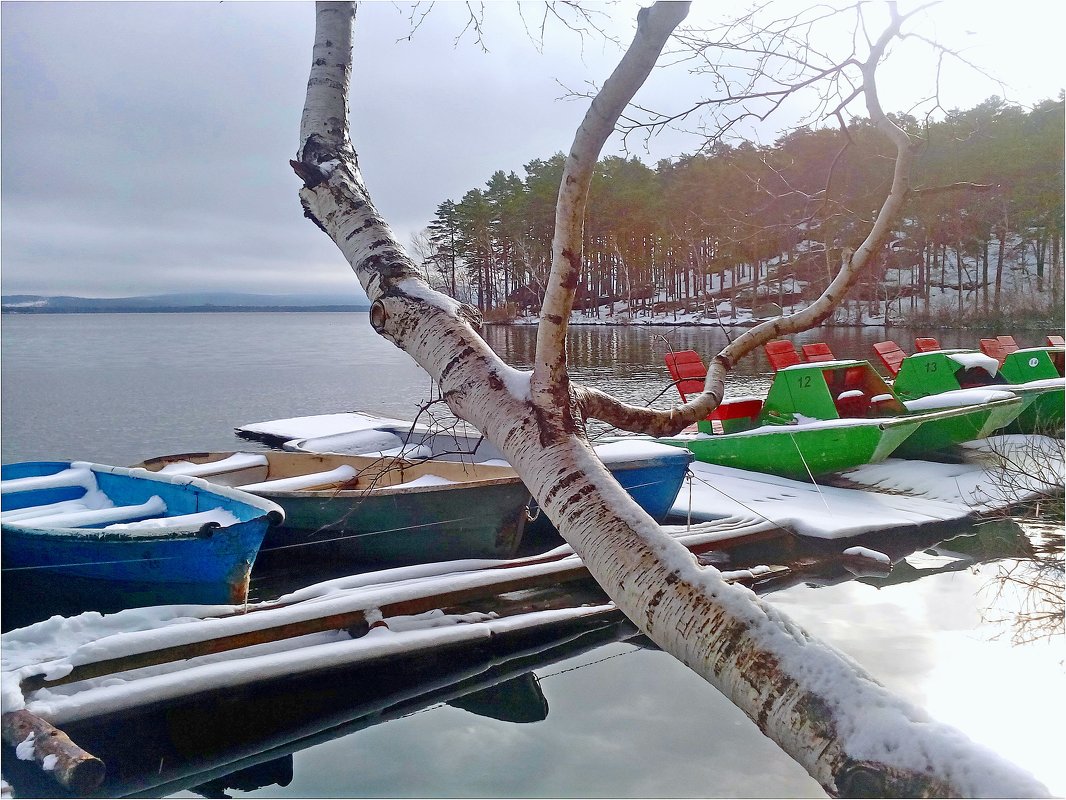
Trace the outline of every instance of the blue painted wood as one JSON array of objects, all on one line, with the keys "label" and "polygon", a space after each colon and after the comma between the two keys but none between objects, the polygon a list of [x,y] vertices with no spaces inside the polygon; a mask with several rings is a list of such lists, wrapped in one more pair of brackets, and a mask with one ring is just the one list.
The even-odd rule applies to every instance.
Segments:
[{"label": "blue painted wood", "polygon": [[686,452],[678,455],[669,454],[623,462],[614,462],[608,465],[609,470],[619,483],[647,513],[657,521],[662,522],[673,505],[687,473],[691,454]]},{"label": "blue painted wood", "polygon": [[[166,504],[165,518],[206,511],[220,507],[239,520],[225,527],[211,522],[194,530],[186,526],[107,531],[100,525],[71,528],[47,527],[47,520],[35,525],[6,522],[2,523],[2,568],[6,579],[18,573],[38,579],[73,577],[120,584],[218,587],[218,592],[196,592],[197,603],[207,596],[217,597],[216,602],[244,602],[250,569],[268,528],[283,521],[283,511],[274,503],[238,490],[210,485],[203,480],[87,463],[97,487],[117,506],[139,505],[158,495]],[[83,496],[85,488],[70,486],[4,493],[3,510],[28,508]],[[71,462],[27,462],[3,466],[0,476],[3,480],[53,475],[71,467]]]}]

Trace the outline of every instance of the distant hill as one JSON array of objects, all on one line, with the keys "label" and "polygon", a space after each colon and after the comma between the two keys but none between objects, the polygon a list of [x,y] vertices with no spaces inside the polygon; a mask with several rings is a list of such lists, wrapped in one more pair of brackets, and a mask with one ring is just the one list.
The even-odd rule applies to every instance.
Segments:
[{"label": "distant hill", "polygon": [[4,313],[123,313],[239,311],[368,311],[369,305],[365,299],[332,294],[284,295],[265,295],[221,292],[215,293],[200,292],[114,298],[88,298],[69,296],[5,295],[0,298],[0,310]]}]

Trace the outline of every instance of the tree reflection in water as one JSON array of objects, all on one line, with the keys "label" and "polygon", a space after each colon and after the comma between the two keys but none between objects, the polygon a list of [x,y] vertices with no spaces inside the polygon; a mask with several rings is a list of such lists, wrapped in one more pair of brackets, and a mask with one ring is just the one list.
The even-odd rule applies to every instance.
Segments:
[{"label": "tree reflection in water", "polygon": [[1066,634],[1066,608],[1064,572],[1064,555],[1063,506],[1060,498],[1057,505],[1057,522],[1048,521],[1048,511],[1045,506],[1041,521],[1022,524],[1033,545],[1033,553],[1029,558],[1004,561],[998,567],[991,609],[983,615],[986,622],[1009,624],[1012,644],[1019,645]]},{"label": "tree reflection in water", "polygon": [[1060,431],[1049,431],[1053,435],[1028,437],[1026,447],[1018,449],[993,448],[991,453],[999,469],[997,487],[1007,499],[1019,498],[1026,490],[1043,486],[1058,486],[1058,491],[1052,498],[1021,503],[997,516],[1009,517],[1019,524],[1031,544],[1031,551],[1018,558],[1005,560],[998,565],[989,609],[982,614],[986,622],[1009,625],[1012,644],[1019,645],[1063,635],[1066,631],[1066,608],[1064,572],[1064,502],[1062,490],[1066,444]]}]

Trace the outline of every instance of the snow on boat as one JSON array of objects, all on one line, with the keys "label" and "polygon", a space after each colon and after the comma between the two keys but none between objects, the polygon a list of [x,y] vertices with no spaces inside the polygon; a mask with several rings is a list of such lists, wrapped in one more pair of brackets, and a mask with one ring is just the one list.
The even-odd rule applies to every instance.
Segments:
[{"label": "snow on boat", "polygon": [[[335,418],[343,415],[325,415],[260,423],[236,429],[268,433],[278,441],[290,434],[284,445],[286,451],[398,457],[414,461],[426,460],[507,466],[504,455],[474,428],[464,423],[445,431],[414,423],[393,421],[364,412],[353,412],[341,418],[358,427],[314,436],[300,436],[304,432],[331,428],[344,422]],[[680,490],[693,456],[685,451],[646,440],[629,440],[594,446],[597,455],[623,487],[645,511],[657,521],[664,520]],[[539,517],[531,528],[542,533],[551,528],[544,517]]]},{"label": "snow on boat", "polygon": [[800,363],[778,369],[765,399],[750,397],[727,400],[697,425],[698,431],[654,440],[691,450],[698,461],[788,477],[803,478],[850,469],[864,464],[880,462],[891,455],[917,457],[967,441],[982,438],[1012,421],[1020,413],[1021,400],[1010,392],[973,389],[910,401],[901,400],[867,362],[854,360]]},{"label": "snow on boat", "polygon": [[243,438],[279,447],[291,439],[327,436],[360,430],[391,426],[410,427],[411,423],[403,420],[365,411],[354,411],[296,417],[243,425],[235,428],[235,433]]},{"label": "snow on boat", "polygon": [[264,553],[284,548],[300,548],[299,557],[338,559],[362,563],[404,564],[464,558],[509,558],[518,551],[526,522],[529,493],[510,467],[439,461],[418,464],[399,458],[266,451],[250,453],[219,452],[172,455],[150,459],[137,466],[156,472],[199,476],[216,484],[235,487],[270,500],[286,510],[285,526],[269,532],[263,546]]},{"label": "snow on boat", "polygon": [[[1058,432],[1063,429],[1066,406],[1066,379],[1062,378],[1061,357],[1062,348],[1046,347],[1020,349],[1004,354],[999,350],[983,353],[958,349],[922,351],[906,356],[891,341],[875,344],[875,350],[890,371],[896,372],[892,388],[904,400],[913,400],[970,388],[991,388],[1009,391],[1022,399],[1020,415],[1003,429],[1004,433],[1035,433]],[[1002,360],[990,353],[1002,354]]]},{"label": "snow on boat", "polygon": [[152,474],[146,471],[85,462],[24,462],[3,466],[0,476],[3,570],[5,583],[31,578],[38,588],[54,581],[57,593],[73,582],[101,590],[122,589],[127,605],[144,605],[159,601],[160,596],[187,602],[244,602],[251,568],[267,530],[283,521],[283,510],[274,503],[237,490],[221,488],[192,477]]}]

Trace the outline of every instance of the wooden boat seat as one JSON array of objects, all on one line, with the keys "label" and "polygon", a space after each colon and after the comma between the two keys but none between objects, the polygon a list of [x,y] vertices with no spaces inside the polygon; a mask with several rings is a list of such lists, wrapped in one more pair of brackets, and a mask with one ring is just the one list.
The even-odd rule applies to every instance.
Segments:
[{"label": "wooden boat seat", "polygon": [[163,467],[158,471],[163,474],[178,474],[190,477],[201,477],[211,475],[218,475],[258,466],[265,466],[269,463],[265,455],[249,453],[235,453],[230,456],[219,460],[200,463],[188,462],[174,462]]},{"label": "wooden boat seat", "polygon": [[801,346],[802,354],[805,361],[809,362],[823,362],[836,360],[836,358],[827,344],[822,342],[806,344]]},{"label": "wooden boat seat", "polygon": [[918,352],[930,352],[942,349],[938,340],[932,337],[917,337],[915,340],[915,347]]},{"label": "wooden boat seat", "polygon": [[898,374],[901,365],[907,354],[893,341],[889,340],[873,344],[873,349],[883,364],[890,375],[894,376]]},{"label": "wooden boat seat", "polygon": [[1051,347],[1066,347],[1066,337],[1058,335],[1048,335],[1046,338],[1046,344]]},{"label": "wooden boat seat", "polygon": [[50,475],[17,478],[0,481],[0,493],[6,494],[10,493],[43,489],[66,488],[81,488],[86,491],[97,488],[95,477],[90,469],[71,467]]},{"label": "wooden boat seat", "polygon": [[1004,357],[1018,350],[1019,346],[1013,336],[1009,335],[1000,335],[995,338],[1000,343]]},{"label": "wooden boat seat", "polygon": [[764,350],[772,368],[776,371],[780,369],[802,363],[801,357],[797,352],[792,342],[785,340],[774,340],[764,344]]},{"label": "wooden boat seat", "polygon": [[1002,365],[1006,355],[1003,351],[1002,345],[997,338],[980,338],[980,349],[986,355],[997,360]]},{"label": "wooden boat seat", "polygon": [[164,501],[158,496],[154,495],[145,502],[140,504],[58,513],[46,513],[40,516],[19,518],[14,524],[22,526],[38,528],[88,528],[124,522],[133,522],[165,514],[167,507]]},{"label": "wooden boat seat", "polygon": [[692,350],[665,353],[664,359],[683,403],[687,401],[688,396],[702,394],[707,370],[698,353]]},{"label": "wooden boat seat", "polygon": [[0,521],[18,524],[21,519],[63,513],[93,510],[105,506],[97,505],[90,505],[84,501],[84,495],[82,499],[73,499],[44,504],[5,510],[0,511]]},{"label": "wooden boat seat", "polygon": [[242,490],[250,492],[273,491],[319,490],[338,488],[358,477],[358,470],[351,466],[343,465],[331,470],[273,479],[237,487]]}]

